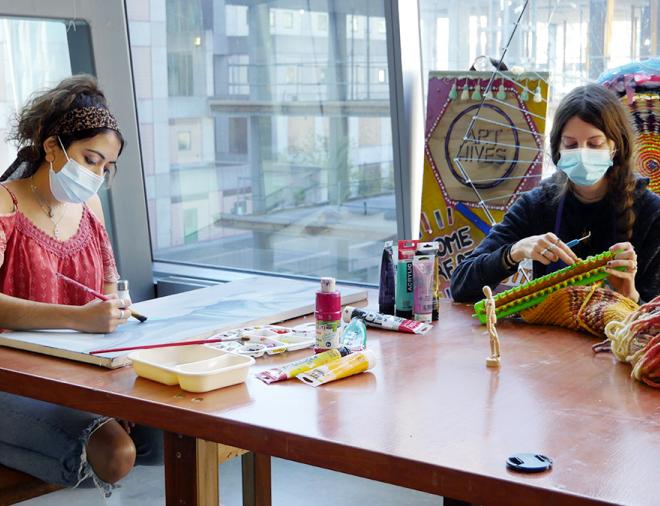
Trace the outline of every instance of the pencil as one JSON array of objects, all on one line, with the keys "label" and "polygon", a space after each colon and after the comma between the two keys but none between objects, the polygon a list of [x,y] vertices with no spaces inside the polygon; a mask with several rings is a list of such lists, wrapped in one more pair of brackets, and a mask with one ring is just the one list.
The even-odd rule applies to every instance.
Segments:
[{"label": "pencil", "polygon": [[[103,301],[111,300],[107,296],[96,291],[79,282],[68,277],[58,272],[57,271],[56,276],[60,279],[79,288],[84,291]],[[128,309],[131,315],[142,323],[147,320],[147,317],[129,308]]]},{"label": "pencil", "polygon": [[98,350],[88,352],[92,354],[110,353],[115,352],[128,351],[144,349],[152,349],[156,348],[180,346],[215,343],[237,340],[235,338],[231,339],[225,338],[211,338],[213,339],[184,341],[146,345],[145,345]]}]

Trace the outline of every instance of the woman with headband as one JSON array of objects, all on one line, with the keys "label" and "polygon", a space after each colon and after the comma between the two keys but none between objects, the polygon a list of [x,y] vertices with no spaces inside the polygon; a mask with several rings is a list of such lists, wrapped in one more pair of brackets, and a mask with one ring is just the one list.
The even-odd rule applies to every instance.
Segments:
[{"label": "woman with headband", "polygon": [[[21,146],[16,160],[0,178],[0,328],[20,330],[51,328],[70,329],[86,332],[111,332],[129,318],[128,301],[119,300],[115,295],[118,276],[97,190],[112,171],[125,143],[116,120],[107,108],[106,99],[91,76],[78,75],[64,80],[53,89],[33,98],[18,115],[12,138]],[[49,483],[74,486],[90,478],[108,494],[114,484],[132,469],[136,456],[136,445],[129,434],[130,424],[52,404],[0,392],[0,463],[33,475]],[[86,292],[57,280],[58,272],[112,297],[107,301],[96,300]]]},{"label": "woman with headband", "polygon": [[[608,264],[608,283],[612,289],[635,301],[649,301],[660,293],[660,197],[647,189],[648,180],[636,177],[633,171],[634,138],[628,113],[613,93],[601,86],[592,84],[574,89],[560,102],[554,117],[550,140],[552,159],[559,170],[537,188],[520,196],[506,214],[500,224],[495,225],[475,251],[458,265],[452,276],[451,291],[454,301],[473,302],[482,298],[482,287],[487,284],[493,288],[516,271],[520,262],[527,257],[533,259],[534,277],[542,276],[583,258],[609,250],[617,254]],[[588,236],[571,250],[565,243]]]}]

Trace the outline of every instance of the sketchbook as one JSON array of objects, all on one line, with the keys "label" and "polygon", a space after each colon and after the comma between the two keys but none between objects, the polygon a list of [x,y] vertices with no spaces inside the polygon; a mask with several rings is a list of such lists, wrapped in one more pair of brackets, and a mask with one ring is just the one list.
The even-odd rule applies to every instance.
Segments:
[{"label": "sketchbook", "polygon": [[[91,355],[90,351],[168,342],[203,339],[222,331],[244,326],[271,324],[312,313],[315,307],[315,294],[319,287],[317,282],[293,280],[284,278],[258,278],[254,277],[181,293],[134,304],[132,308],[149,318],[142,324],[133,318],[110,334],[94,334],[63,330],[23,331],[8,331],[0,334],[0,345],[98,365],[109,368],[116,368],[128,364],[127,352]],[[344,286],[340,288],[342,305],[350,304],[367,299],[367,291],[362,288]]]}]

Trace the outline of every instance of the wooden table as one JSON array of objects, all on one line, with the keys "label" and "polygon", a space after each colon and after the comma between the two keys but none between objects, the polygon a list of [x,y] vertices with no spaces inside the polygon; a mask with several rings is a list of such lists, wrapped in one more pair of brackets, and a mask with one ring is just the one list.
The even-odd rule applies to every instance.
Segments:
[{"label": "wooden table", "polygon": [[[196,504],[198,483],[194,463],[200,440],[220,442],[255,452],[245,462],[251,469],[252,487],[247,487],[252,504],[270,503],[270,455],[478,504],[621,504],[652,505],[660,502],[660,392],[631,380],[629,367],[607,354],[592,354],[592,337],[556,328],[536,327],[513,321],[498,324],[502,345],[502,369],[485,368],[489,347],[486,331],[471,318],[469,308],[445,303],[441,308],[441,320],[426,337],[369,330],[369,346],[379,359],[374,371],[315,389],[297,380],[267,385],[250,376],[246,383],[199,396],[136,377],[131,368],[109,371],[92,366],[6,349],[0,349],[0,386],[2,390],[158,427],[166,430],[166,489],[168,504]],[[504,460],[515,452],[543,453],[554,460],[553,470],[527,476],[507,470]],[[255,371],[304,356],[307,350],[271,358],[259,359]]]}]

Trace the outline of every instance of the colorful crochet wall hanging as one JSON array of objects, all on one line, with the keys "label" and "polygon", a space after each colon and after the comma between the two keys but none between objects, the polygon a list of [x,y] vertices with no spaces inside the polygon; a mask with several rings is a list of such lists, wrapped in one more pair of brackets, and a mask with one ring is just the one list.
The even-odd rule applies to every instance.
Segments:
[{"label": "colorful crochet wall hanging", "polygon": [[643,61],[630,63],[605,72],[599,77],[598,82],[618,94],[631,111],[633,124],[637,134],[636,143],[638,157],[636,168],[641,175],[650,179],[649,189],[660,195],[660,58],[651,58]]}]

